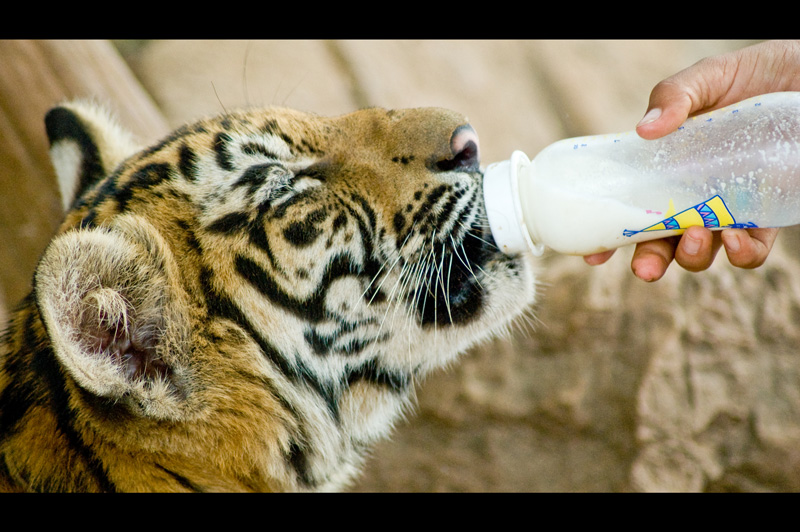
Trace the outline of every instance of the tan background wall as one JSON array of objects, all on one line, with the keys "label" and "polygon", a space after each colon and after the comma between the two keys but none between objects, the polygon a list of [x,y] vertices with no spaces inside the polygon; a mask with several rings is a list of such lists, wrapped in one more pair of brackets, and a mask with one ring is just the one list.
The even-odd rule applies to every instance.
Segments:
[{"label": "tan background wall", "polygon": [[[542,266],[544,286],[535,319],[520,325],[512,336],[472,350],[456,366],[433,376],[420,388],[416,413],[398,426],[393,439],[380,445],[353,491],[747,491],[800,489],[800,376],[797,321],[800,316],[799,235],[794,229],[784,231],[767,265],[756,271],[734,270],[722,255],[710,271],[693,275],[674,268],[657,284],[644,284],[629,273],[629,250],[617,254],[609,264],[591,269],[576,257],[545,256]],[[631,130],[643,113],[653,84],[705,56],[744,46],[744,41],[407,41],[160,41],[116,43],[150,101],[143,103],[131,96],[91,84],[75,90],[106,97],[124,116],[154,107],[168,126],[237,106],[279,104],[325,114],[339,114],[362,106],[403,107],[436,105],[467,113],[480,136],[484,164],[506,158],[516,148],[532,155],[551,142],[568,136]],[[22,295],[36,259],[58,219],[55,189],[45,176],[32,184],[28,166],[0,167],[0,298],[10,305]],[[29,95],[0,87],[0,111],[39,110]],[[62,58],[41,52],[20,60],[0,59],[0,68],[26,72],[20,65],[60,65]],[[44,132],[33,127],[18,148],[43,143]],[[137,131],[146,136],[164,127],[158,116]],[[103,43],[87,43],[95,55],[114,52]],[[119,74],[112,86],[136,84]]]}]

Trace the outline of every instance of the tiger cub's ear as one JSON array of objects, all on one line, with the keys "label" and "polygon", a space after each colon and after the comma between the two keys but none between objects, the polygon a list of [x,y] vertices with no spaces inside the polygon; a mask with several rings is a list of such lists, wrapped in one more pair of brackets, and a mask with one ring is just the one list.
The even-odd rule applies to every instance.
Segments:
[{"label": "tiger cub's ear", "polygon": [[117,124],[106,110],[97,104],[86,101],[76,101],[63,104],[50,110],[45,117],[45,125],[50,144],[50,158],[57,176],[63,204],[65,210],[92,185],[110,173],[126,158],[139,150],[131,135]]},{"label": "tiger cub's ear", "polygon": [[127,401],[143,415],[173,419],[178,418],[186,396],[185,381],[188,353],[185,347],[188,336],[186,313],[186,297],[179,287],[173,256],[159,234],[143,219],[126,214],[110,228],[96,228],[71,231],[56,237],[47,248],[36,271],[35,284],[37,303],[57,357],[78,385],[97,396]]}]

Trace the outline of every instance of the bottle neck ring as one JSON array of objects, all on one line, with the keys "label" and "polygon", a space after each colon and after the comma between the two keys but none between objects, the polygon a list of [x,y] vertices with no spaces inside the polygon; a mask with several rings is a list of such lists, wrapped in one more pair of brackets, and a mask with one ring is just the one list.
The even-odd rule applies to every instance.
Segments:
[{"label": "bottle neck ring", "polygon": [[484,196],[487,215],[494,240],[501,251],[507,254],[530,252],[538,256],[543,255],[544,245],[534,243],[524,221],[519,188],[519,182],[520,172],[528,173],[532,171],[532,163],[522,151],[514,151],[509,160],[493,164],[487,167],[484,177]]}]

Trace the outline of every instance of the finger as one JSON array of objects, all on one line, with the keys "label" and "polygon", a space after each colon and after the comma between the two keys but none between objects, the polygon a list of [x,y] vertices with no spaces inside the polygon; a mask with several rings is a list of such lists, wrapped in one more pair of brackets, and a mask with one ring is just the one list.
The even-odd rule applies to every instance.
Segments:
[{"label": "finger", "polygon": [[614,254],[615,250],[611,250],[603,252],[586,256],[584,256],[584,261],[588,264],[594,266],[599,265],[604,263]]},{"label": "finger", "polygon": [[736,267],[750,269],[759,267],[764,263],[770,252],[779,231],[778,229],[762,228],[758,229],[729,229],[722,231],[722,240],[730,263]]},{"label": "finger", "polygon": [[676,240],[673,238],[668,238],[639,243],[636,246],[631,263],[631,268],[635,276],[645,281],[650,282],[656,281],[663,276],[673,259],[676,245]]},{"label": "finger", "polygon": [[716,255],[722,244],[720,236],[703,227],[696,226],[694,227],[689,227],[681,238],[675,253],[675,260],[680,266],[689,271],[696,272],[702,271],[708,268],[713,262]]}]

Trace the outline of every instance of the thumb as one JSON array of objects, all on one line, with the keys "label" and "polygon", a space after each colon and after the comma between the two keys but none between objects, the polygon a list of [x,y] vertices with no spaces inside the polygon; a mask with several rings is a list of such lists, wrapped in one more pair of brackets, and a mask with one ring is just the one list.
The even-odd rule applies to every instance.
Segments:
[{"label": "thumb", "polygon": [[636,127],[637,134],[643,138],[649,140],[660,138],[676,130],[689,116],[693,112],[697,110],[690,93],[685,86],[677,84],[670,78],[656,85],[651,93],[647,111]]},{"label": "thumb", "polygon": [[689,116],[724,105],[731,98],[730,91],[741,59],[738,51],[718,56],[708,57],[658,83],[651,92],[647,112],[636,128],[638,134],[645,139],[655,139],[675,131]]}]

